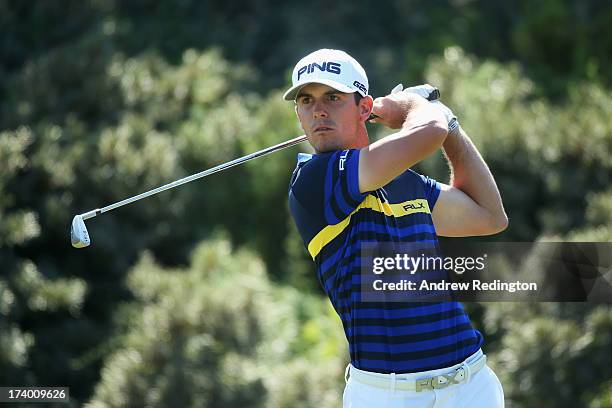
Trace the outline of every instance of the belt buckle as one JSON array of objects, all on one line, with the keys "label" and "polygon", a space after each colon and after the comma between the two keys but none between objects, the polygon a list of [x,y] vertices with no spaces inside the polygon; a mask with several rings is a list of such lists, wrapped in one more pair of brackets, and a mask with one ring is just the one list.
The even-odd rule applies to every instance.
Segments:
[{"label": "belt buckle", "polygon": [[[423,390],[443,389],[451,385],[460,383],[461,382],[454,377],[458,377],[459,371],[463,369],[461,367],[453,372],[432,377],[419,380],[416,380],[415,389],[417,393]],[[446,380],[443,382],[439,382],[442,378]]]}]

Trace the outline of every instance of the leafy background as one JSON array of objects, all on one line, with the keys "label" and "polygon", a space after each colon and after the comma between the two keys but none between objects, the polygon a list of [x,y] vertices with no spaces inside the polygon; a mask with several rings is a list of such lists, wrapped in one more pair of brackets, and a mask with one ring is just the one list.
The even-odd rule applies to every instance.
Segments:
[{"label": "leafy background", "polygon": [[[426,81],[438,86],[489,164],[499,184],[510,221],[509,229],[493,239],[504,241],[564,240],[608,242],[612,239],[612,70],[612,8],[603,0],[440,1],[335,2],[179,0],[175,1],[130,0],[34,1],[0,0],[0,381],[0,385],[70,386],[71,406],[339,407],[348,352],[339,321],[317,285],[312,266],[287,212],[287,186],[300,146],[158,195],[88,222],[93,245],[81,251],[70,248],[68,230],[73,216],[301,134],[291,105],[280,98],[294,63],[306,53],[321,47],[343,48],[361,61],[369,73],[372,95],[380,95],[399,82],[414,84]],[[487,340],[484,349],[504,385],[508,407],[612,407],[612,309],[607,305],[576,303],[476,303],[465,306]],[[440,154],[420,163],[418,170],[445,182],[449,173]],[[372,140],[389,133],[372,125]]]}]

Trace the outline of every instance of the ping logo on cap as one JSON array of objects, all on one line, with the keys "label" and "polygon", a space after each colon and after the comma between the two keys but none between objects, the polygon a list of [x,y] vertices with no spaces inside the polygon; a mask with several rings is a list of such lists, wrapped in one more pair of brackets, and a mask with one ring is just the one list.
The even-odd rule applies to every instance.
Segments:
[{"label": "ping logo on cap", "polygon": [[337,62],[329,61],[330,62],[325,61],[320,65],[315,62],[311,63],[300,68],[297,72],[297,80],[299,81],[302,74],[306,73],[309,74],[315,71],[315,67],[321,71],[326,71],[335,74],[341,74],[341,64]]}]

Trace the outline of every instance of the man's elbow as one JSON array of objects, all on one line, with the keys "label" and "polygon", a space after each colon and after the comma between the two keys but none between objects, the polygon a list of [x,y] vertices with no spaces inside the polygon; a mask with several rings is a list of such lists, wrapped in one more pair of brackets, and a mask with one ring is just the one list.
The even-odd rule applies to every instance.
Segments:
[{"label": "man's elbow", "polygon": [[488,223],[487,221],[486,232],[484,235],[493,235],[501,232],[507,229],[509,223],[507,215],[504,213],[497,216],[491,216]]},{"label": "man's elbow", "polygon": [[441,147],[445,140],[448,134],[448,127],[443,119],[433,119],[427,124],[427,128],[430,133],[432,139],[435,140],[437,145]]}]

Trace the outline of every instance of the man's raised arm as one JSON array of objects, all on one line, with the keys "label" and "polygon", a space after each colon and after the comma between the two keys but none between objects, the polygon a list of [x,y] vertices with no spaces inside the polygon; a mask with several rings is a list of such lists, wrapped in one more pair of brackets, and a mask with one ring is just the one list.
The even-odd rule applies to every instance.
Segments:
[{"label": "man's raised arm", "polygon": [[489,235],[503,231],[508,226],[508,221],[496,183],[487,165],[471,140],[460,125],[449,133],[443,145],[443,149],[451,170],[450,185],[442,184],[442,190],[432,213],[434,224],[438,235],[459,237],[464,236]]}]

